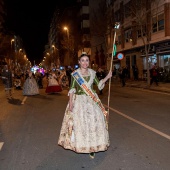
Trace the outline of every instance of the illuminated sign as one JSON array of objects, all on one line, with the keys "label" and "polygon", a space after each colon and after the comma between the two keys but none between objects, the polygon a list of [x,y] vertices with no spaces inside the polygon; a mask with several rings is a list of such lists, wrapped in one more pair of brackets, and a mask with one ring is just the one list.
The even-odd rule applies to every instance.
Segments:
[{"label": "illuminated sign", "polygon": [[118,59],[121,60],[125,57],[124,56],[123,53],[118,53],[117,56]]}]

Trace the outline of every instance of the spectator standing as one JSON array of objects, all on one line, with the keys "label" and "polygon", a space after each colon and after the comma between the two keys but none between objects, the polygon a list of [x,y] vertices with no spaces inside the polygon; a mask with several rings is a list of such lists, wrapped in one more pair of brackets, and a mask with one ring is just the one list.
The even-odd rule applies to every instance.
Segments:
[{"label": "spectator standing", "polygon": [[1,78],[2,78],[5,90],[6,98],[8,99],[12,99],[12,95],[13,81],[13,75],[11,70],[10,70],[8,65],[6,64],[3,69]]},{"label": "spectator standing", "polygon": [[133,69],[133,72],[134,80],[138,80],[138,75],[139,73],[137,65],[135,65]]},{"label": "spectator standing", "polygon": [[119,77],[121,81],[122,87],[123,87],[127,84],[125,83],[126,79],[127,71],[126,67],[122,67],[122,69],[120,69],[119,76]]},{"label": "spectator standing", "polygon": [[71,80],[71,74],[73,70],[69,67],[67,67],[66,70],[66,75],[68,79],[69,85],[70,88]]},{"label": "spectator standing", "polygon": [[159,72],[157,67],[155,65],[150,71],[150,76],[151,78],[150,85],[154,84],[152,83],[155,82],[158,87],[158,78]]},{"label": "spectator standing", "polygon": [[[98,72],[97,70],[96,75],[99,80],[99,81],[105,78],[105,76],[106,76],[104,71],[100,68],[98,68]],[[100,91],[99,89],[99,94],[102,95],[103,93],[103,89],[101,89]]]}]

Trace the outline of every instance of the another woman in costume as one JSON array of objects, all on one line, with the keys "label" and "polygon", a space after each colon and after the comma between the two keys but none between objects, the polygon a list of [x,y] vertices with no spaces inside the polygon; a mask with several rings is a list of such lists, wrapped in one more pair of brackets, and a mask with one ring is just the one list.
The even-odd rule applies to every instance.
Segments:
[{"label": "another woman in costume", "polygon": [[49,74],[48,79],[48,84],[46,88],[46,91],[44,92],[49,93],[55,93],[63,91],[62,90],[61,84],[60,86],[59,83],[58,83],[56,74],[53,72]]},{"label": "another woman in costume", "polygon": [[30,71],[29,70],[28,76],[25,81],[23,87],[23,95],[38,95],[39,93],[39,89],[36,81],[34,77],[32,72]]},{"label": "another woman in costume", "polygon": [[108,150],[109,144],[109,136],[106,118],[107,117],[107,113],[100,100],[96,92],[93,88],[94,82],[98,86],[99,90],[103,89],[106,81],[113,76],[111,72],[103,79],[99,81],[96,75],[95,71],[89,68],[89,59],[88,54],[84,53],[79,57],[79,62],[80,68],[72,72],[71,82],[70,89],[68,93],[69,97],[69,101],[66,109],[62,125],[58,142],[63,148],[72,150],[78,153],[89,153],[91,158],[94,158],[95,152],[104,151]]}]

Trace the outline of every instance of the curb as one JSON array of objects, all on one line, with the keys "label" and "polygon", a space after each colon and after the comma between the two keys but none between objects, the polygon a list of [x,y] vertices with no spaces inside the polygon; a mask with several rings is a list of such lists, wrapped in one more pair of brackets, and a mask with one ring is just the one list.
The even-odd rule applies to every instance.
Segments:
[{"label": "curb", "polygon": [[135,85],[131,84],[126,84],[126,87],[141,88],[147,90],[153,91],[162,92],[170,93],[170,87],[167,91],[167,89],[153,89],[146,86]]}]

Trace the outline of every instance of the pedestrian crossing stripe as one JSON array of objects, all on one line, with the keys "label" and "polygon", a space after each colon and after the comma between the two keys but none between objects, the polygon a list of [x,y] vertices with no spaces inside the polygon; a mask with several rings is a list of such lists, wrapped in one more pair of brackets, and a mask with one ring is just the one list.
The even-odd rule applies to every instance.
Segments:
[{"label": "pedestrian crossing stripe", "polygon": [[26,102],[27,96],[25,96],[22,101],[21,104],[24,104],[25,100]]},{"label": "pedestrian crossing stripe", "polygon": [[5,142],[0,142],[0,152],[2,148],[2,147],[4,143]]}]

